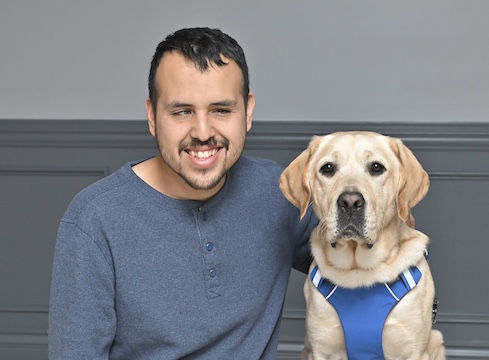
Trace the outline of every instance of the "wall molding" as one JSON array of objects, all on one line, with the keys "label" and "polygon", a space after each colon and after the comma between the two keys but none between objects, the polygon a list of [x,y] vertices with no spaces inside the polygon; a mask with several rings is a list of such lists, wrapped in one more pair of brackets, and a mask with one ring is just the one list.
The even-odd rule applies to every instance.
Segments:
[{"label": "wall molding", "polygon": [[[356,121],[254,121],[253,126],[248,136],[247,147],[257,149],[303,149],[309,142],[312,136],[316,134],[326,134],[336,131],[343,131],[362,130],[379,132],[384,134],[401,138],[411,146],[418,146],[422,144],[424,148],[432,148],[452,150],[457,150],[461,148],[480,148],[485,150],[489,148],[489,122],[390,122],[380,121],[374,122]],[[155,148],[154,140],[149,133],[146,121],[142,120],[18,120],[0,119],[0,147],[91,147],[95,145],[103,148],[107,147],[144,148]]]},{"label": "wall molding", "polygon": [[278,148],[303,149],[309,142],[312,136],[316,134],[320,135],[338,131],[372,131],[400,138],[411,147],[429,149],[433,148],[453,150],[463,148],[474,148],[489,149],[489,123],[475,122],[452,123],[434,122],[400,122],[390,123],[386,122],[320,121],[308,122],[268,121],[266,122],[255,122],[251,131],[247,144],[252,146],[256,145],[260,148]]},{"label": "wall molding", "polygon": [[435,180],[458,180],[465,181],[469,180],[476,181],[481,181],[481,180],[485,181],[489,180],[489,172],[482,172],[430,172],[430,179]]},{"label": "wall molding", "polygon": [[98,176],[99,178],[103,178],[109,174],[109,170],[107,167],[97,168],[93,168],[91,167],[87,168],[65,167],[48,167],[44,168],[42,167],[35,166],[31,167],[0,167],[0,176],[69,176]]}]

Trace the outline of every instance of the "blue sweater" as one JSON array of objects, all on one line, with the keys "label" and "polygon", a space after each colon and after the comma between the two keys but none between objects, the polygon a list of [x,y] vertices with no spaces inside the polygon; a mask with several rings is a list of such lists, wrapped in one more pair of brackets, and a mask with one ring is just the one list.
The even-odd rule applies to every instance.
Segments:
[{"label": "blue sweater", "polygon": [[156,191],[138,177],[127,164],[116,172],[83,190],[71,203],[60,224],[55,252],[49,319],[49,359],[79,359],[145,360],[150,359],[276,359],[280,318],[291,266],[307,273],[309,262],[308,236],[318,221],[311,212],[300,222],[298,210],[283,197],[277,184],[282,168],[270,160],[242,157],[229,172],[225,186],[208,202],[175,200]]}]

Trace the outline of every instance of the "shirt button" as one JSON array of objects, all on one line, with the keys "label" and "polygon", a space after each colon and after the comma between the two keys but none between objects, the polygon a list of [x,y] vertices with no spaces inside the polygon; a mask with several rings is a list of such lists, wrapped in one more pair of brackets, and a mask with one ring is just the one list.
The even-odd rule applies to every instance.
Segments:
[{"label": "shirt button", "polygon": [[214,247],[214,244],[212,242],[208,242],[206,245],[207,252],[208,251],[212,251]]},{"label": "shirt button", "polygon": [[201,218],[204,222],[205,221],[209,218],[208,217],[207,211],[206,213],[205,211],[201,213]]},{"label": "shirt button", "polygon": [[213,268],[209,270],[209,275],[212,279],[213,278],[215,277],[217,273],[216,269]]}]

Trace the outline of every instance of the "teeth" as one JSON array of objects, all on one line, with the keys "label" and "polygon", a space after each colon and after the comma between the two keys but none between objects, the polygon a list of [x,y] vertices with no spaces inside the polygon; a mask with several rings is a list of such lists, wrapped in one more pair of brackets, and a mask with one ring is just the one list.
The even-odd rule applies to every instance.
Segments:
[{"label": "teeth", "polygon": [[189,153],[191,156],[196,157],[200,159],[204,159],[214,155],[219,151],[216,149],[214,149],[210,151],[189,151]]}]

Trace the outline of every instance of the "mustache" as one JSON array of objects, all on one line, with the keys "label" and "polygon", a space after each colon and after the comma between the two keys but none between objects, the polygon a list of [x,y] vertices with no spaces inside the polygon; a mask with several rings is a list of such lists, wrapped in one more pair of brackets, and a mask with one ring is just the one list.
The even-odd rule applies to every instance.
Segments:
[{"label": "mustache", "polygon": [[190,148],[207,147],[221,147],[227,149],[229,148],[229,141],[226,139],[221,139],[211,138],[205,141],[202,141],[198,139],[192,139],[191,141],[187,142],[181,143],[179,147],[179,152],[185,151],[185,150]]}]

